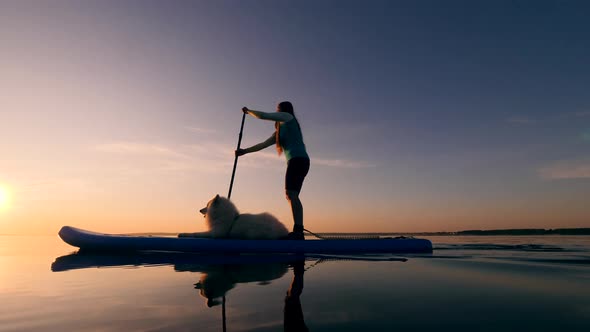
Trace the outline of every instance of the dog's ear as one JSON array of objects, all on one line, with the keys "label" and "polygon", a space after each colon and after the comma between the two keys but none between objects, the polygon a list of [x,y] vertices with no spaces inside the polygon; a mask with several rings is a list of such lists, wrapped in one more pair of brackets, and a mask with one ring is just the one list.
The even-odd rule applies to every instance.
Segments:
[{"label": "dog's ear", "polygon": [[217,203],[220,197],[219,194],[217,194],[214,199],[213,202],[213,203]]}]

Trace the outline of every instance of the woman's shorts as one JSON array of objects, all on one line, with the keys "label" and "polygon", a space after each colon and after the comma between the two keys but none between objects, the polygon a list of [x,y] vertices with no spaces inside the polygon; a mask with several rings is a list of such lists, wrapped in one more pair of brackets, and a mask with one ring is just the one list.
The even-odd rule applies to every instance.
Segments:
[{"label": "woman's shorts", "polygon": [[296,157],[289,160],[288,163],[285,179],[285,189],[288,191],[295,191],[299,193],[301,190],[305,176],[307,175],[310,167],[310,161],[308,158],[300,157]]}]

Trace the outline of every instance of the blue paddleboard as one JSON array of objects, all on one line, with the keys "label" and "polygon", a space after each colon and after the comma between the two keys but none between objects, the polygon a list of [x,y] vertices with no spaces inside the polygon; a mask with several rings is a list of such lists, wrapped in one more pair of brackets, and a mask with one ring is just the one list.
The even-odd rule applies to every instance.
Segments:
[{"label": "blue paddleboard", "polygon": [[346,239],[322,240],[248,240],[226,239],[181,238],[173,237],[117,235],[92,232],[65,225],[58,233],[64,242],[84,250],[103,251],[162,251],[200,253],[327,253],[335,254],[342,253],[427,253],[432,252],[432,244],[428,239],[404,238],[356,239],[352,240]]}]

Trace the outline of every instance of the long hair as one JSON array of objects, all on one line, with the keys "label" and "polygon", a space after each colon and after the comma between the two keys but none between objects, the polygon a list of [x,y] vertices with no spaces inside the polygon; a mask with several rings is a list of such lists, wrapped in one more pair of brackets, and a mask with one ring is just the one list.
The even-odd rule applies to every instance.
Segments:
[{"label": "long hair", "polygon": [[[299,129],[301,132],[301,129],[299,123],[295,117],[294,113],[294,109],[292,103],[288,101],[284,101],[280,103],[279,103],[278,107],[280,112],[285,112],[291,114],[294,118]],[[279,155],[283,154],[283,150],[280,143],[280,122],[275,122],[276,136],[276,148]]]}]

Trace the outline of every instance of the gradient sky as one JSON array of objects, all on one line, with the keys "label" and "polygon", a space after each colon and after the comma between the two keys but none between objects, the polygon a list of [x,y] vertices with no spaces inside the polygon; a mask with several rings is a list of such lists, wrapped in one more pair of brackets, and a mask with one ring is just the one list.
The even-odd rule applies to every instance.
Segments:
[{"label": "gradient sky", "polygon": [[[197,212],[214,194],[227,194],[243,106],[272,112],[279,101],[292,100],[313,162],[301,195],[305,210],[305,226],[312,231],[447,231],[470,229],[590,227],[590,4],[582,1],[251,1],[0,1],[0,185],[9,197],[0,209],[0,233],[54,234],[64,224],[106,232],[203,231],[203,219]],[[283,186],[285,160],[270,149],[240,158],[232,198],[243,213],[269,211],[291,227],[292,221]],[[267,138],[274,131],[272,123],[248,117],[242,146],[249,146]]]}]

